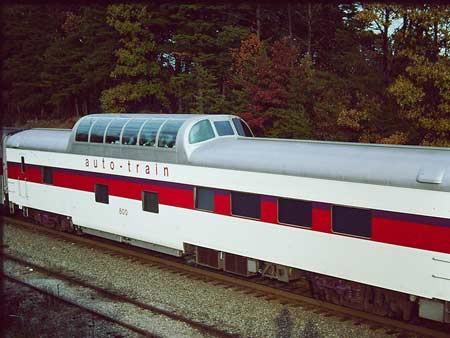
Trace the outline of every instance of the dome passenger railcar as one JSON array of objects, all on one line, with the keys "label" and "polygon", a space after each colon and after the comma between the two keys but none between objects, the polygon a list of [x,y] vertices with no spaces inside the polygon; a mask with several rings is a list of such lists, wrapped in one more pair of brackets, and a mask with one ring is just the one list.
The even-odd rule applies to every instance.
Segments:
[{"label": "dome passenger railcar", "polygon": [[415,303],[419,303],[419,316],[450,323],[450,149],[440,148],[254,138],[245,122],[233,116],[221,115],[98,114],[82,117],[72,130],[26,130],[8,137],[6,143],[9,203],[39,222],[61,224],[64,228],[82,231],[179,256],[194,256],[197,263],[247,276],[255,273],[285,281],[303,276],[311,281],[315,295],[354,307],[389,315],[395,312],[408,319]]}]

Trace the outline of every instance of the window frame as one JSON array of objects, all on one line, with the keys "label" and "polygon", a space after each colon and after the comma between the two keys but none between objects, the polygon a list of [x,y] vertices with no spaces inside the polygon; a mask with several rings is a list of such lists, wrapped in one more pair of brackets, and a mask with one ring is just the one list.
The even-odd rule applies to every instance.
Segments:
[{"label": "window frame", "polygon": [[[109,186],[105,184],[96,183],[94,186],[95,200],[96,203],[109,204]],[[101,187],[106,187],[106,202],[104,201],[98,200],[101,198],[97,195],[101,193],[96,190]]]},{"label": "window frame", "polygon": [[[231,192],[230,190],[230,212],[232,216],[246,219],[253,220],[261,221],[262,211],[262,195],[257,193],[245,192],[232,190]],[[259,216],[258,218],[242,215],[234,214],[233,211],[233,193],[245,194],[259,196]]]},{"label": "window frame", "polygon": [[[48,185],[54,185],[54,180],[53,169],[52,167],[44,166],[42,168],[42,183]],[[51,180],[49,181],[51,182],[46,181],[46,174],[50,173]]]},{"label": "window frame", "polygon": [[[290,226],[295,227],[306,229],[312,229],[313,225],[313,211],[314,207],[313,206],[313,202],[308,200],[298,199],[281,197],[277,197],[277,223],[282,225],[286,225]],[[280,212],[279,203],[280,199],[296,201],[305,202],[310,203],[311,207],[311,211],[310,209],[311,215],[311,224],[310,226],[294,224],[290,223],[281,222],[279,216],[280,215],[279,210]]]},{"label": "window frame", "polygon": [[[197,210],[206,212],[215,213],[216,208],[215,201],[215,190],[214,188],[199,186],[195,186],[194,189],[194,209]],[[201,189],[207,189],[212,191],[213,197],[212,204],[213,202],[213,210],[200,208],[197,207],[197,201],[198,191],[199,187]]]},{"label": "window frame", "polygon": [[[347,236],[358,238],[371,240],[373,237],[373,210],[368,208],[358,207],[353,206],[336,204],[337,205],[332,204],[334,205],[331,205],[330,215],[331,227],[331,233]],[[370,235],[369,237],[365,236],[348,233],[341,232],[337,231],[334,230],[334,222],[333,211],[334,207],[343,207],[353,209],[365,210],[370,212]]]},{"label": "window frame", "polygon": [[[155,214],[159,214],[159,196],[158,192],[146,190],[143,190],[141,194],[142,210],[142,211],[147,212],[153,213]],[[145,206],[145,198],[146,194],[152,194],[156,196],[156,206],[155,210],[148,210],[144,208]]]}]

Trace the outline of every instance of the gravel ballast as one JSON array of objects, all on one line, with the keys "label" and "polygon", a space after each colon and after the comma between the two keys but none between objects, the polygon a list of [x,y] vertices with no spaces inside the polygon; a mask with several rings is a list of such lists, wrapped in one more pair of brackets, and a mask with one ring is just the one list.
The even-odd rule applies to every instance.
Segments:
[{"label": "gravel ballast", "polygon": [[[142,302],[185,316],[193,320],[205,323],[234,334],[244,337],[296,337],[353,337],[364,338],[393,337],[380,330],[372,330],[366,324],[354,325],[350,322],[341,322],[337,317],[328,317],[297,307],[287,306],[271,301],[256,297],[231,289],[227,289],[149,266],[143,265],[123,257],[111,256],[97,249],[82,247],[72,243],[55,240],[43,234],[38,234],[16,225],[4,224],[4,244],[8,246],[5,252],[50,269],[76,272],[81,277],[93,284],[113,289],[137,298]],[[195,337],[182,329],[173,327],[173,331],[164,333],[168,337],[174,337],[175,333],[185,337]]]}]

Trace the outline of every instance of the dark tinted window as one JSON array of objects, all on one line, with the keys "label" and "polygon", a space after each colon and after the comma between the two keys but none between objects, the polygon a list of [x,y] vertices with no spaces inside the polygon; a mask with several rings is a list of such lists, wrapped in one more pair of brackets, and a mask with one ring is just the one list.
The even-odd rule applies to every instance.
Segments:
[{"label": "dark tinted window", "polygon": [[44,167],[42,168],[43,182],[45,184],[53,184],[53,169],[48,167]]},{"label": "dark tinted window", "polygon": [[146,121],[141,119],[139,120],[133,120],[128,123],[125,127],[122,136],[122,144],[129,145],[136,145],[139,131],[142,125],[142,124]]},{"label": "dark tinted window", "polygon": [[89,141],[93,143],[103,143],[103,141],[105,130],[109,123],[110,123],[111,119],[105,119],[101,118],[103,119],[98,119],[92,128]]},{"label": "dark tinted window", "polygon": [[311,227],[312,221],[312,202],[290,199],[278,198],[278,219],[280,223]]},{"label": "dark tinted window", "polygon": [[83,119],[80,123],[77,128],[75,139],[76,141],[87,142],[88,140],[89,131],[91,127],[95,120],[96,119],[88,118],[87,119]]},{"label": "dark tinted window", "polygon": [[260,195],[253,194],[247,193],[235,192],[231,192],[232,208],[232,214],[234,215],[247,217],[251,218],[260,219],[261,209],[261,205],[260,201],[261,199]]},{"label": "dark tinted window", "polygon": [[117,119],[112,121],[107,130],[105,139],[105,143],[110,144],[116,144],[120,142],[120,136],[122,128],[128,120],[126,119]]},{"label": "dark tinted window", "polygon": [[155,213],[159,213],[159,209],[158,194],[154,192],[143,191],[142,194],[142,210]]},{"label": "dark tinted window", "polygon": [[175,147],[176,139],[178,132],[179,129],[184,122],[183,120],[174,120],[170,121],[170,120],[162,126],[160,133],[158,137],[158,147],[168,148],[172,148]]},{"label": "dark tinted window", "polygon": [[366,237],[370,238],[372,234],[372,225],[371,212],[370,210],[362,209],[340,206],[332,206],[332,223],[333,231],[335,232],[352,235]]},{"label": "dark tinted window", "polygon": [[198,187],[196,189],[195,208],[203,210],[214,211],[214,191],[213,189]]},{"label": "dark tinted window", "polygon": [[234,134],[233,130],[229,121],[215,121],[214,124],[216,129],[219,136],[231,135],[235,135]]},{"label": "dark tinted window", "polygon": [[99,184],[95,184],[95,201],[101,203],[109,204],[109,196],[108,187],[107,185]]},{"label": "dark tinted window", "polygon": [[242,121],[238,118],[233,118],[233,123],[237,131],[240,136],[252,137],[253,135],[251,131],[247,125]]},{"label": "dark tinted window", "polygon": [[192,144],[204,141],[215,137],[215,135],[213,129],[209,120],[202,120],[204,121],[200,121],[193,125],[190,131],[189,136],[189,143]]},{"label": "dark tinted window", "polygon": [[165,120],[154,120],[152,121],[148,121],[144,126],[141,132],[139,141],[139,145],[148,146],[153,146],[155,145],[157,133],[159,129],[164,121]]}]

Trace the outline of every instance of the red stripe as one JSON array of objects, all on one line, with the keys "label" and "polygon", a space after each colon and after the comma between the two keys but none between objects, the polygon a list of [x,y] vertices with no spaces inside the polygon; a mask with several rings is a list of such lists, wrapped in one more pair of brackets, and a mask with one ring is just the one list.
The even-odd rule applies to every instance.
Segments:
[{"label": "red stripe", "polygon": [[450,228],[417,223],[407,222],[373,217],[372,222],[372,240],[380,242],[404,246],[420,249],[424,249],[432,251],[436,251],[450,254]]}]

